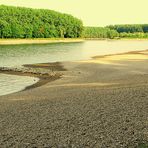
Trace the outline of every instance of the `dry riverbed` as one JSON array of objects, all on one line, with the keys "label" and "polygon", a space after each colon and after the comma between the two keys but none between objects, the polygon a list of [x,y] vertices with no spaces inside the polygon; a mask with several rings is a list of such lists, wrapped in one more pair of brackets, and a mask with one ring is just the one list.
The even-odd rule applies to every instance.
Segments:
[{"label": "dry riverbed", "polygon": [[[55,80],[35,88],[5,96],[0,96],[0,147],[63,147],[74,147],[78,148],[85,147],[107,148],[105,147],[114,148],[134,148],[136,147],[143,148],[148,148],[148,51],[142,51],[140,52],[132,52],[124,54],[111,55],[100,57],[95,57],[91,60],[72,62],[68,62],[48,64],[44,64],[26,65],[23,70],[16,70],[0,69],[4,73],[35,76],[39,77],[45,74],[51,79],[51,72],[59,75],[59,77]],[[39,71],[35,73],[33,69],[38,69]],[[45,73],[41,73],[42,69]]]}]

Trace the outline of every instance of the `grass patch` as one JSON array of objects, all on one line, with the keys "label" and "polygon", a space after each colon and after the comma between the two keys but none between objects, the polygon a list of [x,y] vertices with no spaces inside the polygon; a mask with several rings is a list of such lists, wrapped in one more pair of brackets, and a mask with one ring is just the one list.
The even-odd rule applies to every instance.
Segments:
[{"label": "grass patch", "polygon": [[137,148],[148,148],[148,143],[139,143]]}]

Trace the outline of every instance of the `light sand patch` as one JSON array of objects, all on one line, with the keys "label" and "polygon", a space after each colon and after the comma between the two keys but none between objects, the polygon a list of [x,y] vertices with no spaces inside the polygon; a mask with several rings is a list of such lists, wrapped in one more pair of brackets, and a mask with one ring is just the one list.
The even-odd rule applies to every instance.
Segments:
[{"label": "light sand patch", "polygon": [[91,60],[82,61],[82,62],[87,63],[92,63],[105,64],[120,65],[124,65],[120,63],[117,62],[122,61],[132,60],[132,61],[147,60],[148,58],[148,52],[144,52],[145,54],[138,53],[137,55],[137,53],[133,54],[135,53],[130,54],[126,54],[112,55],[100,57],[96,57]]},{"label": "light sand patch", "polygon": [[59,87],[74,87],[72,86],[77,87],[82,87],[80,86],[85,87],[99,86],[108,86],[117,85],[117,83],[71,83],[69,84],[65,84],[53,85],[47,86],[46,84],[46,88]]},{"label": "light sand patch", "polygon": [[118,65],[116,66],[120,65],[119,66],[124,64],[114,63],[111,61],[104,60],[100,59],[97,60],[97,59],[94,60],[90,60],[80,61],[83,63],[91,63],[104,64],[108,65],[112,64],[113,65]]},{"label": "light sand patch", "polygon": [[82,42],[85,40],[81,39],[76,39],[74,38],[70,39],[72,38],[64,39],[57,39],[43,38],[44,39],[40,38],[42,39],[38,38],[40,39],[0,39],[0,45],[8,45],[23,44],[40,44],[55,43],[60,43],[75,42]]}]

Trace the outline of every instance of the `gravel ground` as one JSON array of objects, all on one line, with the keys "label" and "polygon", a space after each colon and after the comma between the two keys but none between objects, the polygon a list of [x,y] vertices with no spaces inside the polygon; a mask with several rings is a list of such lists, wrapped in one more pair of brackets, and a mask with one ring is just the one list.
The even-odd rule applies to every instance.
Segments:
[{"label": "gravel ground", "polygon": [[148,60],[137,60],[129,60],[119,61],[113,64],[104,64],[76,62],[63,63],[64,67],[69,71],[65,71],[63,77],[40,87],[9,95],[0,97],[0,148],[14,147],[23,148],[31,148],[35,147],[42,148],[48,148],[52,147],[57,148],[123,148],[147,148],[148,146]]}]

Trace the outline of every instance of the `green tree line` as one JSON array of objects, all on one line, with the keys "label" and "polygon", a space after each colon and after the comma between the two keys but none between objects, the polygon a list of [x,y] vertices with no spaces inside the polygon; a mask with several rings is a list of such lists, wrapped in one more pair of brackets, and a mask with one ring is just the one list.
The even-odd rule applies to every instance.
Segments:
[{"label": "green tree line", "polygon": [[85,27],[83,33],[83,37],[86,38],[111,38],[111,39],[119,36],[119,33],[115,30],[105,27]]},{"label": "green tree line", "polygon": [[83,24],[81,20],[70,15],[57,12],[52,10],[40,9],[33,9],[31,8],[17,7],[0,5],[0,38],[75,38],[79,37],[90,38],[111,38],[109,39],[118,38],[148,38],[148,24],[136,24],[130,25],[132,24],[120,25],[112,25],[104,27],[83,27]]},{"label": "green tree line", "polygon": [[148,38],[148,25],[146,24],[140,24],[138,25],[112,25],[104,27],[85,27],[83,34],[83,37],[86,38],[111,38],[109,39],[118,38]]},{"label": "green tree line", "polygon": [[76,38],[81,36],[82,34],[83,29],[83,25],[82,21],[70,15],[57,12],[52,10],[40,9],[33,9],[31,8],[17,7],[0,5],[0,38]]},{"label": "green tree line", "polygon": [[125,25],[114,25],[106,26],[109,28],[115,30],[119,33],[124,33],[122,32],[129,33],[134,33],[139,32],[148,33],[148,24],[127,24]]},{"label": "green tree line", "polygon": [[148,24],[128,24],[124,25],[114,25],[106,26],[109,28],[115,30],[119,33],[119,37],[122,38],[148,38]]}]

